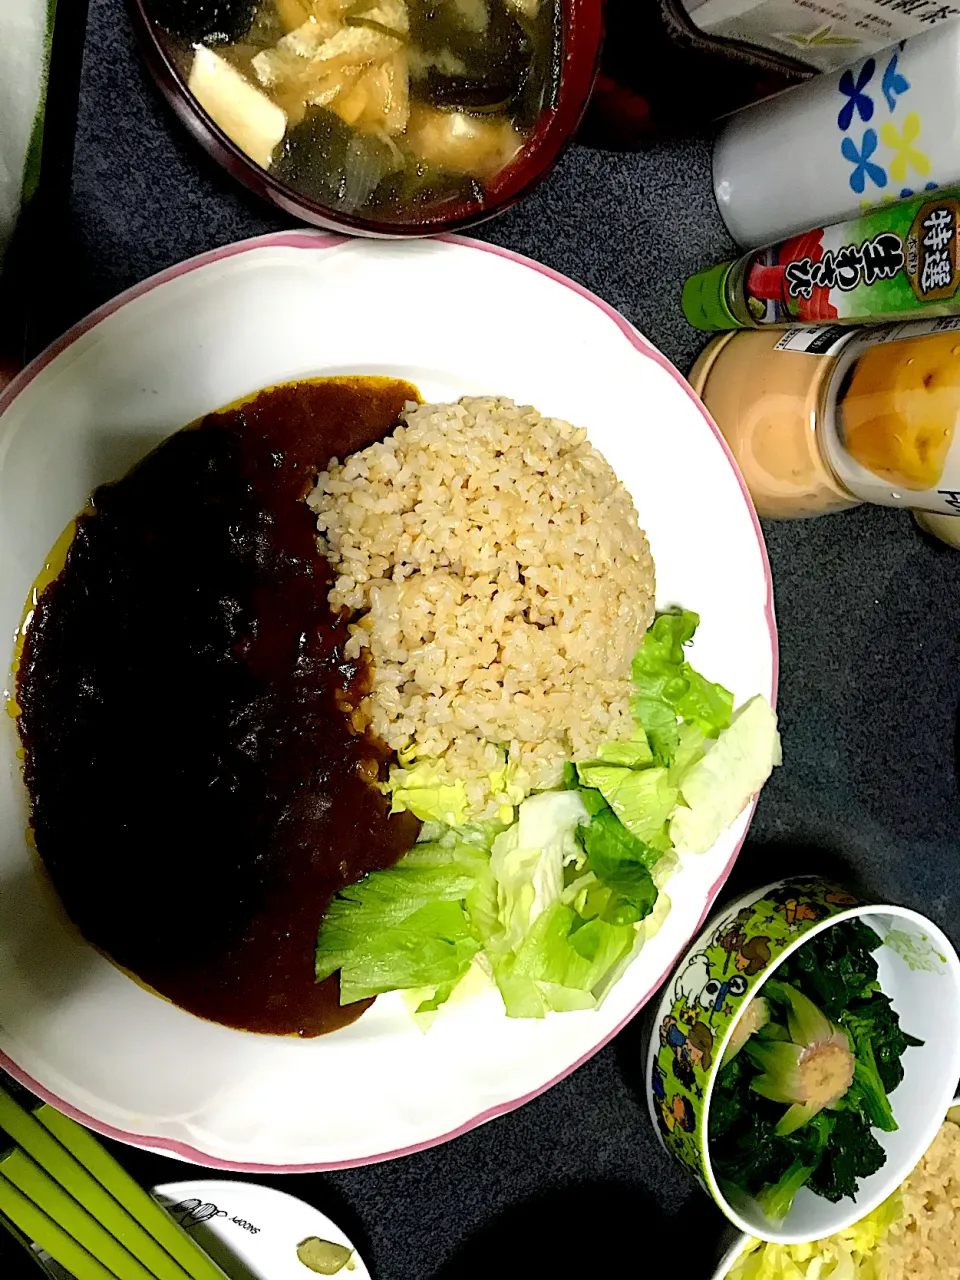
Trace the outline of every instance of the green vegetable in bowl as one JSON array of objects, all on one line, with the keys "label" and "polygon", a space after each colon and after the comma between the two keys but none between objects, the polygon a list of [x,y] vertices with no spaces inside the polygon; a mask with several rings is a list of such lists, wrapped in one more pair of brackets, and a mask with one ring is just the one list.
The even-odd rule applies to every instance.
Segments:
[{"label": "green vegetable in bowl", "polygon": [[149,7],[151,17],[167,30],[190,43],[205,42],[215,44],[240,40],[248,31],[254,19],[256,8],[255,0],[151,0]]},{"label": "green vegetable in bowl", "polygon": [[[535,48],[517,17],[505,0],[410,0],[409,17],[412,40],[418,54],[413,63],[413,94],[441,109],[460,108],[473,112],[505,112],[519,98],[529,74]],[[554,23],[548,12],[551,30]]]},{"label": "green vegetable in bowl", "polygon": [[280,179],[296,184],[305,194],[317,201],[350,212],[360,208],[387,177],[403,167],[403,157],[385,136],[350,129],[335,112],[326,108],[313,108],[300,123],[288,131],[272,169]]},{"label": "green vegetable in bowl", "polygon": [[772,981],[766,987],[766,996],[785,1007],[788,1035],[764,1039],[758,1036],[745,1046],[747,1056],[759,1072],[750,1082],[751,1089],[766,1099],[791,1104],[775,1126],[777,1135],[789,1134],[800,1128],[826,1107],[834,1106],[848,1090],[854,1078],[855,1063],[847,1034],[828,1020],[807,997],[789,984]]},{"label": "green vegetable in bowl", "polygon": [[734,1028],[724,1054],[722,1065],[726,1066],[741,1050],[752,1035],[765,1027],[771,1021],[770,1005],[765,997],[755,997],[747,1006]]},{"label": "green vegetable in bowl", "polygon": [[923,1043],[904,1033],[889,999],[879,991],[877,965],[872,953],[882,944],[878,934],[856,918],[829,927],[798,949],[763,987],[764,1017],[754,1017],[748,1005],[734,1054],[727,1052],[715,1087],[710,1114],[711,1159],[727,1195],[745,1192],[757,1199],[774,1222],[786,1217],[801,1186],[832,1201],[855,1196],[861,1179],[879,1170],[886,1157],[872,1130],[891,1131],[897,1127],[887,1094],[902,1080],[901,1058],[907,1047]]}]

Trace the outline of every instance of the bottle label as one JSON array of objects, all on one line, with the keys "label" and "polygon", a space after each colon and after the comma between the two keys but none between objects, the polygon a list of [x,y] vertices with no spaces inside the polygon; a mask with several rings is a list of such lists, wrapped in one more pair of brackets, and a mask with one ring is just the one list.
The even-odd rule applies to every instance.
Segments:
[{"label": "bottle label", "polygon": [[744,289],[749,310],[756,323],[854,323],[919,315],[944,315],[960,309],[960,256],[957,249],[960,232],[960,192],[954,189],[875,208],[856,219],[803,233],[753,255],[745,270]]},{"label": "bottle label", "polygon": [[776,344],[774,349],[820,356],[834,354],[853,336],[850,329],[843,326],[828,326],[824,327],[799,327],[788,329]]},{"label": "bottle label", "polygon": [[898,325],[850,335],[842,345],[826,388],[821,437],[828,463],[843,485],[855,496],[868,502],[960,516],[960,319],[960,315]]},{"label": "bottle label", "polygon": [[793,57],[824,72],[841,68],[869,52],[879,50],[958,17],[958,5],[935,0],[832,0],[680,0],[690,20],[704,33],[764,48],[781,56],[788,51]]}]

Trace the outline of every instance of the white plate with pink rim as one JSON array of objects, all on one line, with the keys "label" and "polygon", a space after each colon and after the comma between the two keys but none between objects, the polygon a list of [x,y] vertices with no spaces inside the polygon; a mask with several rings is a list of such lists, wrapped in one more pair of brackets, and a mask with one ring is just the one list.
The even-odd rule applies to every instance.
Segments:
[{"label": "white plate with pink rim", "polygon": [[[382,373],[409,378],[429,401],[498,393],[583,426],[632,492],[656,560],[658,606],[680,604],[702,615],[692,657],[700,669],[744,699],[757,692],[775,698],[777,655],[769,565],[753,507],[716,427],[678,372],[616,312],[569,280],[512,253],[455,236],[404,243],[356,240],[298,230],[229,246],[174,267],[105,305],[44,353],[0,396],[0,633],[8,638],[2,666],[8,671],[24,600],[51,546],[97,484],[117,477],[162,438],[201,415],[269,384],[333,373]],[[222,1169],[301,1171],[356,1165],[410,1152],[451,1138],[536,1096],[598,1050],[653,994],[705,917],[743,842],[752,808],[703,857],[686,857],[668,889],[673,909],[598,1010],[553,1014],[542,1021],[508,1020],[494,987],[444,1009],[425,1035],[399,995],[381,998],[356,1024],[311,1041],[248,1034],[199,1020],[141,988],[78,937],[38,872],[25,837],[27,812],[14,720],[3,716],[0,768],[0,1064],[37,1093],[100,1133]]]}]

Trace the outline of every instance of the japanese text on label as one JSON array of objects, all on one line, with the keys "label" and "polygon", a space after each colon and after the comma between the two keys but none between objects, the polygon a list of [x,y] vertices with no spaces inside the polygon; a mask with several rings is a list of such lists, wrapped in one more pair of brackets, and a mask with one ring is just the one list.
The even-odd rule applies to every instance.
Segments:
[{"label": "japanese text on label", "polygon": [[899,236],[891,232],[885,232],[859,245],[849,244],[834,250],[827,250],[818,262],[807,257],[787,263],[785,267],[785,278],[788,295],[795,298],[810,299],[815,288],[839,289],[845,292],[852,290],[862,283],[870,286],[880,279],[892,279],[905,265],[903,242]]},{"label": "japanese text on label", "polygon": [[923,295],[938,289],[949,288],[952,282],[953,268],[950,249],[956,233],[955,217],[950,207],[937,207],[922,222],[923,235],[922,242],[924,247],[919,285]]}]

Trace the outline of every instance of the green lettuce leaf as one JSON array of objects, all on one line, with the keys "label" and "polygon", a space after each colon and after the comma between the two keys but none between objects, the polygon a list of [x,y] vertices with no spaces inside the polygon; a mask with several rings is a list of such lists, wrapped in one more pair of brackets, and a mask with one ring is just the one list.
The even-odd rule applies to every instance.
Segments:
[{"label": "green lettuce leaf", "polygon": [[678,852],[705,853],[731,824],[781,761],[781,751],[775,712],[762,696],[756,695],[739,709],[732,721],[702,758],[687,770],[680,783],[683,803],[678,807],[669,824],[670,836]]},{"label": "green lettuce leaf", "polygon": [[[592,989],[632,946],[635,938],[634,921],[649,910],[657,894],[650,881],[641,884],[642,865],[632,869],[612,852],[613,835],[608,836],[608,864],[620,873],[619,889],[599,885],[608,902],[615,895],[623,909],[612,918],[585,920],[564,898],[565,879],[573,882],[569,895],[578,895],[578,885],[597,884],[596,877],[585,869],[587,855],[576,835],[593,824],[578,788],[531,796],[520,804],[516,823],[494,840],[488,876],[479,876],[465,903],[469,921],[483,946],[510,1017],[543,1017],[548,1011],[592,1008],[597,1002]],[[610,821],[630,843],[632,838],[602,801],[607,818],[601,818],[601,828]],[[629,903],[619,890],[626,889],[640,905]],[[626,845],[636,859],[636,844]]]},{"label": "green lettuce leaf", "polygon": [[348,1004],[390,991],[437,984],[437,992],[427,1007],[435,1008],[446,999],[466,972],[480,944],[471,931],[461,903],[441,900],[424,906],[397,925],[380,933],[341,968],[340,992],[341,1004]]},{"label": "green lettuce leaf", "polygon": [[662,855],[638,839],[624,826],[609,808],[594,816],[588,825],[580,827],[579,834],[587,856],[587,865],[601,883],[612,892],[612,900],[607,902],[602,912],[603,919],[614,924],[635,923],[648,915],[654,907],[658,892],[650,872]]},{"label": "green lettuce leaf", "polygon": [[638,695],[631,699],[631,712],[635,719],[643,725],[653,756],[653,764],[666,767],[671,766],[678,750],[680,725],[672,705],[662,699]]},{"label": "green lettuce leaf", "polygon": [[[411,748],[398,752],[399,763],[390,767],[387,781],[380,789],[391,798],[393,813],[408,810],[423,821],[459,830],[468,825],[480,825],[473,821],[468,821],[471,808],[464,781],[452,775],[445,761],[428,757],[418,760],[413,758]],[[487,775],[490,794],[501,806],[501,825],[508,825],[514,818],[513,808],[524,799],[525,790],[516,780],[519,764],[509,760],[505,748],[496,748],[497,762]]]},{"label": "green lettuce leaf", "polygon": [[700,726],[691,722],[679,724],[675,749],[669,769],[669,777],[672,785],[681,786],[682,780],[688,769],[703,757],[709,742]]},{"label": "green lettuce leaf", "polygon": [[610,807],[601,793],[593,787],[585,787],[580,789],[580,793],[581,799],[587,812],[591,817],[605,810],[609,811]]},{"label": "green lettuce leaf", "polygon": [[691,641],[700,621],[698,615],[690,611],[660,614],[647,632],[643,644],[632,665],[632,676],[638,692],[632,703],[632,710],[646,731],[658,764],[667,765],[673,763],[678,743],[677,719],[696,725],[706,737],[715,737],[730,724],[734,696],[721,685],[708,681],[688,664],[684,657],[684,646]]},{"label": "green lettuce leaf", "polygon": [[448,848],[463,844],[472,846],[487,853],[491,850],[494,839],[511,825],[495,819],[468,822],[455,829],[438,822],[424,821],[418,839],[418,843],[436,843]]},{"label": "green lettuce leaf", "polygon": [[539,793],[524,800],[518,807],[516,822],[493,841],[490,866],[498,887],[499,916],[505,948],[517,949],[534,921],[550,907],[559,902],[563,887],[563,869],[565,864],[581,858],[581,851],[575,836],[576,828],[589,817],[577,790]]},{"label": "green lettuce leaf", "polygon": [[391,766],[387,786],[391,799],[391,813],[408,810],[421,820],[441,823],[454,828],[462,827],[467,820],[468,800],[464,783],[458,779],[451,779],[433,760],[425,760],[409,767]]},{"label": "green lettuce leaf", "polygon": [[601,744],[597,752],[597,761],[634,769],[641,768],[654,763],[654,755],[642,726],[638,724],[636,733],[631,739],[624,741],[615,741]]},{"label": "green lettuce leaf", "polygon": [[670,783],[668,770],[664,767],[654,767],[638,770],[603,764],[578,765],[578,774],[582,786],[594,788],[599,791],[616,816],[631,833],[641,840],[650,841],[662,828],[677,802],[678,789]]},{"label": "green lettuce leaf", "polygon": [[599,919],[582,922],[570,908],[558,905],[551,913],[542,951],[538,975],[541,981],[590,993],[633,941],[633,930],[628,926],[615,926]]},{"label": "green lettuce leaf", "polygon": [[[663,890],[662,885],[666,880],[666,875],[662,882],[658,883],[659,893],[652,911],[633,930],[633,940],[628,948],[594,988],[592,993],[598,1005],[619,980],[642,948],[660,929],[666,920],[672,908],[671,900]],[[667,866],[676,859],[674,855],[669,855],[657,864],[657,870],[654,875],[655,883],[659,878],[658,873],[661,866]]]},{"label": "green lettuce leaf", "polygon": [[437,842],[418,844],[392,868],[375,872],[335,895],[321,925],[316,952],[316,975],[318,982],[341,970],[341,1003],[345,1004],[390,990],[455,983],[463,975],[479,946],[461,905],[489,870],[489,858],[480,850],[463,842],[451,846]]},{"label": "green lettuce leaf", "polygon": [[636,933],[631,925],[616,926],[600,920],[584,922],[571,907],[557,903],[538,918],[516,952],[494,955],[492,968],[510,1017],[543,1017],[551,1009],[558,1011],[596,1007],[594,991],[605,975],[633,945]]},{"label": "green lettuce leaf", "polygon": [[685,662],[682,669],[688,684],[687,692],[675,703],[676,714],[686,723],[696,724],[707,737],[715,737],[731,723],[734,701],[732,693],[719,684],[708,680]]}]

